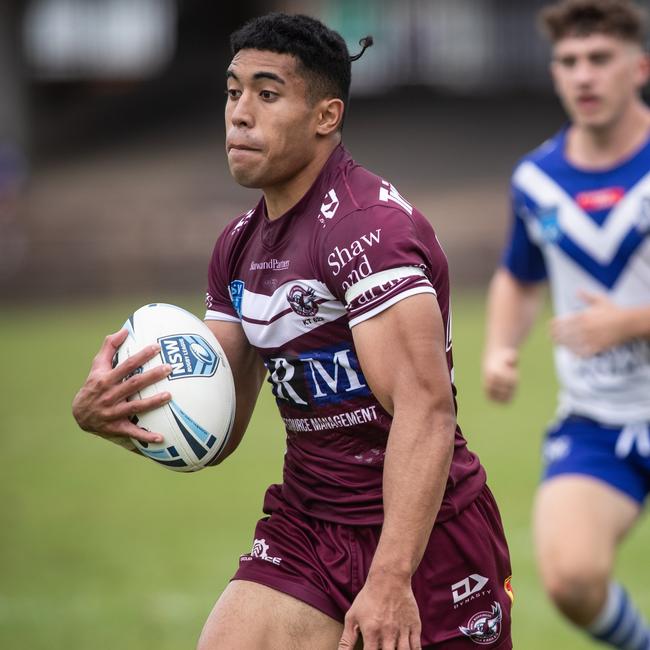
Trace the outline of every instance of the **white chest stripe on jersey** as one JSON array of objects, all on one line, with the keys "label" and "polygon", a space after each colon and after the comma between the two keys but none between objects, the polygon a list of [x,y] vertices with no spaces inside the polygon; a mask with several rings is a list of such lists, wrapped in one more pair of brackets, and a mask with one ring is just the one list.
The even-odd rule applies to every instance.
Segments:
[{"label": "white chest stripe on jersey", "polygon": [[278,348],[298,337],[313,331],[319,327],[345,316],[346,312],[342,304],[336,300],[323,303],[320,303],[318,313],[312,317],[303,317],[291,311],[278,318],[269,324],[248,322],[244,318],[242,325],[247,338],[252,345],[258,348]]},{"label": "white chest stripe on jersey", "polygon": [[[245,289],[242,302],[242,324],[245,334],[252,345],[259,348],[278,348],[296,338],[345,315],[345,310],[342,304],[333,296],[324,283],[314,279],[296,279],[280,285],[271,295],[258,294]],[[299,315],[291,306],[289,297],[295,287],[300,287],[305,294],[309,293],[313,313]]]},{"label": "white chest stripe on jersey", "polygon": [[[273,348],[282,346],[298,336],[312,331],[320,326],[338,319],[345,315],[345,308],[329,291],[325,284],[314,279],[309,280],[295,279],[282,285],[271,295],[258,294],[245,289],[242,304],[242,320],[225,313],[211,309],[206,312],[205,319],[241,323],[248,339],[253,346],[261,348]],[[288,299],[291,289],[300,286],[305,292],[312,291],[315,314],[308,316],[302,316],[293,310]]]},{"label": "white chest stripe on jersey", "polygon": [[[604,224],[600,226],[554,181],[532,162],[525,162],[516,170],[513,183],[541,207],[558,207],[558,222],[562,231],[567,235],[596,261],[603,265],[607,265],[613,260],[623,241],[633,227],[638,223],[640,199],[645,195],[650,195],[650,172],[643,177],[623,198],[611,211]],[[531,221],[526,224],[535,241],[540,241],[539,224]]]},{"label": "white chest stripe on jersey", "polygon": [[290,307],[288,295],[292,288],[298,285],[311,293],[316,301],[323,300],[327,301],[336,300],[335,296],[331,293],[325,284],[315,279],[295,279],[281,285],[270,295],[255,293],[244,288],[242,303],[242,315],[246,318],[269,323]]}]

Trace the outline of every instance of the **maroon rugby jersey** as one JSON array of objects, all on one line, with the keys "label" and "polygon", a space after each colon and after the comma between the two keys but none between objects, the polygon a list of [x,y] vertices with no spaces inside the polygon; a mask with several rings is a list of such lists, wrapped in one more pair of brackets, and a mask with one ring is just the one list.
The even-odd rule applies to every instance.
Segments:
[{"label": "maroon rugby jersey", "polygon": [[[253,210],[231,223],[217,240],[210,267],[206,319],[240,322],[251,345],[259,351],[269,372],[269,381],[286,428],[287,442],[282,485],[270,487],[270,498],[280,490],[285,501],[311,516],[339,523],[371,525],[383,522],[382,471],[391,418],[370,391],[356,356],[351,328],[412,294],[430,293],[436,296],[446,325],[448,367],[452,377],[448,268],[446,258],[428,221],[388,183],[355,163],[341,145],[333,153],[309,191],[292,209],[275,221],[267,218],[263,198]],[[458,430],[449,478],[438,521],[449,518],[473,501],[485,483],[485,472]]]}]

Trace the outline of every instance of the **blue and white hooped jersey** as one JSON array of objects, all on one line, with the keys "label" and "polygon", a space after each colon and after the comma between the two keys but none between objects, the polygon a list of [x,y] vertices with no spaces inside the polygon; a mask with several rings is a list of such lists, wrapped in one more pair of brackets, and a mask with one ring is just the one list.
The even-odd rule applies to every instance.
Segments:
[{"label": "blue and white hooped jersey", "polygon": [[[566,128],[523,159],[515,169],[512,179],[513,224],[510,239],[503,256],[503,263],[515,277],[524,282],[536,282],[549,278],[556,315],[566,315],[586,308],[578,295],[580,290],[607,294],[612,301],[621,306],[650,305],[650,145],[650,138],[632,157],[607,170],[589,171],[574,167],[565,158]],[[561,414],[572,413],[588,416],[608,424],[623,424],[636,421],[650,421],[650,340],[633,340],[595,356],[582,359],[561,345],[555,348],[555,361],[561,388],[559,409]]]}]

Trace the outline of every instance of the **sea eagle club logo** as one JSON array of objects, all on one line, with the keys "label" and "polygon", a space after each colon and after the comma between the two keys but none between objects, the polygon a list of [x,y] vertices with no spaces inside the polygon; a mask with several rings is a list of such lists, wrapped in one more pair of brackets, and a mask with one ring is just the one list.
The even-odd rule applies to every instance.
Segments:
[{"label": "sea eagle club logo", "polygon": [[293,311],[300,316],[305,317],[313,317],[318,313],[319,307],[316,301],[316,297],[314,289],[310,288],[306,288],[300,285],[294,285],[288,292],[287,299]]},{"label": "sea eagle club logo", "polygon": [[480,645],[485,645],[493,643],[499,638],[501,631],[501,625],[503,616],[500,602],[496,601],[492,604],[491,611],[481,611],[472,616],[469,620],[467,626],[459,626],[459,630],[474,643]]}]

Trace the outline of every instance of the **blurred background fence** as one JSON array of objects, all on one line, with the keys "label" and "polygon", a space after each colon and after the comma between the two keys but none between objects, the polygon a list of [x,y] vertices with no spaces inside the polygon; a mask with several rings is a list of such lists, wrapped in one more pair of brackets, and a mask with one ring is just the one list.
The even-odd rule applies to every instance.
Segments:
[{"label": "blurred background fence", "polygon": [[344,140],[358,160],[389,179],[430,217],[447,249],[456,283],[484,284],[496,262],[507,220],[507,184],[510,171],[519,156],[556,130],[564,121],[547,76],[548,46],[537,36],[534,14],[544,3],[537,0],[289,0],[219,3],[203,0],[0,0],[0,299],[34,299],[116,294],[145,288],[202,290],[210,247],[224,223],[256,201],[256,193],[239,189],[229,177],[223,153],[223,79],[229,59],[228,34],[249,17],[275,9],[316,15],[341,32],[354,53],[360,37],[373,33],[376,45],[353,67],[353,97]]}]

